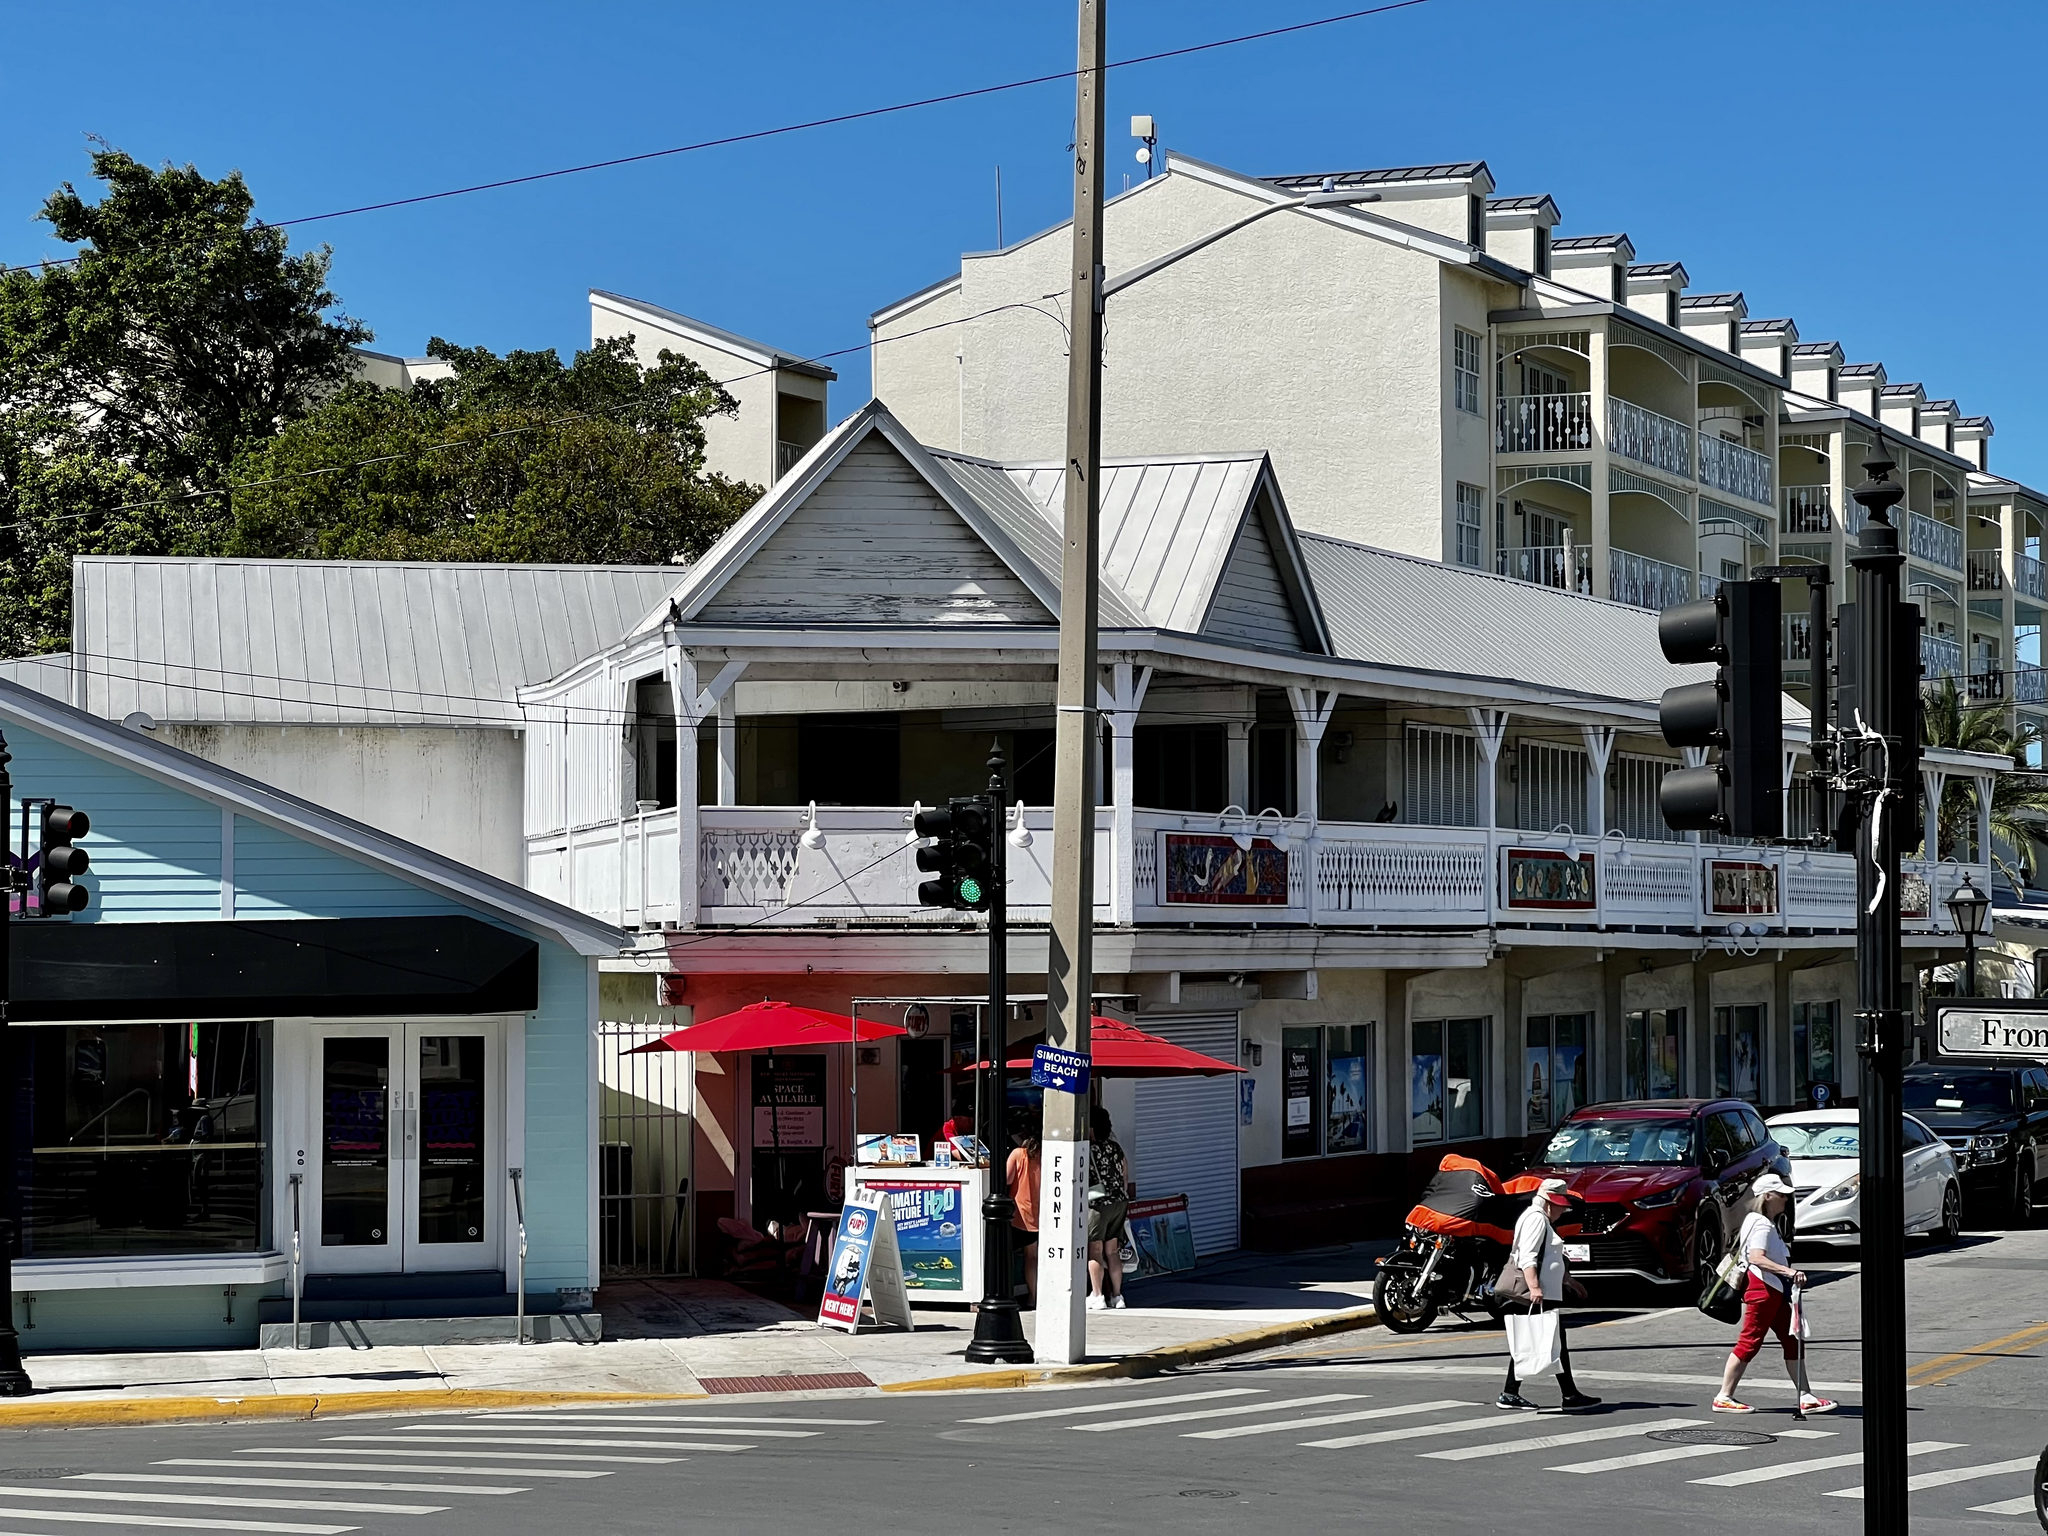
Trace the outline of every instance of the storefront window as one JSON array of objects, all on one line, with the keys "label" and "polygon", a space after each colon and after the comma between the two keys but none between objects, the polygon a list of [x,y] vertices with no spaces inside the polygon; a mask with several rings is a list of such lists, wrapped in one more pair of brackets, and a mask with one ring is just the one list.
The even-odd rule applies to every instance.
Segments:
[{"label": "storefront window", "polygon": [[1418,1021],[1412,1025],[1411,1078],[1411,1135],[1414,1143],[1467,1139],[1484,1135],[1484,1019],[1454,1019],[1441,1021]]},{"label": "storefront window", "polygon": [[1282,1033],[1283,1104],[1282,1157],[1302,1157],[1318,1155],[1322,1150],[1321,1079],[1321,1028],[1287,1028]]},{"label": "storefront window", "polygon": [[1741,1098],[1755,1104],[1760,1098],[1763,1006],[1759,1005],[1718,1006],[1714,1010],[1713,1058],[1716,1095]]},{"label": "storefront window", "polygon": [[253,1023],[66,1026],[17,1028],[9,1033],[30,1101],[21,1123],[29,1142],[17,1151],[25,1258],[253,1251],[261,1247],[266,1142],[262,1082],[268,1025]]},{"label": "storefront window", "polygon": [[1590,1013],[1531,1015],[1526,1024],[1525,1083],[1529,1129],[1555,1128],[1570,1112],[1588,1101]]},{"label": "storefront window", "polygon": [[1283,1101],[1282,1156],[1290,1158],[1363,1151],[1369,1146],[1369,1026],[1341,1025],[1285,1028],[1282,1032]]},{"label": "storefront window", "polygon": [[1840,1000],[1795,1003],[1793,1007],[1793,1051],[1796,1096],[1801,1103],[1814,1102],[1816,1085],[1825,1085],[1827,1104],[1839,1101],[1841,1089],[1837,1054],[1841,1007]]},{"label": "storefront window", "polygon": [[1683,1008],[1639,1010],[1627,1013],[1625,1027],[1624,1098],[1635,1100],[1673,1099],[1680,1095],[1686,1012]]}]

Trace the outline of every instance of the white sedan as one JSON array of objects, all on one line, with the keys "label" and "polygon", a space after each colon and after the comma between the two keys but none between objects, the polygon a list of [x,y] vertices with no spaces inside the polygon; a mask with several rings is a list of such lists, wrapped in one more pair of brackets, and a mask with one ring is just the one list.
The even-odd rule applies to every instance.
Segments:
[{"label": "white sedan", "polygon": [[[1848,1246],[1860,1242],[1860,1148],[1858,1111],[1851,1109],[1793,1111],[1773,1117],[1766,1123],[1791,1164],[1795,1198],[1795,1234],[1796,1240]],[[1903,1115],[1905,1229],[1908,1235],[1931,1233],[1952,1244],[1962,1236],[1962,1199],[1955,1158],[1948,1146],[1911,1115]]]}]

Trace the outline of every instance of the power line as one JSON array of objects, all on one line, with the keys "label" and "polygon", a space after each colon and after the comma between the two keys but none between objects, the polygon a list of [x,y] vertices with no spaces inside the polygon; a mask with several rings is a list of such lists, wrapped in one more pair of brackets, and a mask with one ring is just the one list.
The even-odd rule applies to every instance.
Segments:
[{"label": "power line", "polygon": [[[426,203],[761,140],[1000,94],[1075,78],[1078,70],[1065,70],[978,87],[618,157],[281,220],[260,227],[282,228]],[[1425,4],[1429,0],[1393,0],[1389,3],[1110,62],[1105,69],[1128,68],[1308,31]],[[81,261],[81,255],[0,269],[0,274]]]}]

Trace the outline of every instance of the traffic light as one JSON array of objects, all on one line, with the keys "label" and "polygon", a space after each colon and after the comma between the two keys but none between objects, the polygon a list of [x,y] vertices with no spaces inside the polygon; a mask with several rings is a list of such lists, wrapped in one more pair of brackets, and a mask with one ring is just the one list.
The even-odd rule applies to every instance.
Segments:
[{"label": "traffic light", "polygon": [[73,845],[75,840],[85,835],[91,825],[85,812],[63,805],[50,804],[45,807],[42,823],[40,860],[36,877],[40,908],[45,915],[83,911],[89,903],[89,893],[76,879],[90,867],[88,852]]},{"label": "traffic light", "polygon": [[981,912],[989,909],[993,863],[993,818],[987,801],[980,797],[955,797],[945,807],[919,812],[914,819],[914,833],[920,838],[934,839],[930,846],[920,847],[916,854],[917,867],[938,877],[920,883],[917,896],[921,905]]},{"label": "traffic light", "polygon": [[1780,600],[1775,580],[1724,581],[1713,600],[1665,609],[1659,617],[1659,641],[1666,659],[1676,664],[1716,663],[1716,679],[1666,690],[1660,702],[1660,722],[1665,740],[1674,747],[1718,747],[1718,763],[1666,772],[1659,787],[1659,806],[1667,825],[1676,830],[1712,831],[1739,838],[1775,838],[1783,836]]}]

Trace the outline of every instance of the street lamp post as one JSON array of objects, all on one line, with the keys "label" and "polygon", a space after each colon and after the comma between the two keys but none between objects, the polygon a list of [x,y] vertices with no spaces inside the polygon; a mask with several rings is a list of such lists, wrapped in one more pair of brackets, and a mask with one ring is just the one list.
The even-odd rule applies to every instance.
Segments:
[{"label": "street lamp post", "polygon": [[1963,995],[1973,997],[1978,996],[1978,982],[1976,952],[1977,941],[1985,932],[1991,901],[1987,893],[1975,886],[1966,872],[1961,884],[1945,902],[1956,931],[1963,938],[1965,949]]},{"label": "street lamp post", "polygon": [[[27,869],[18,870],[0,846],[0,1148],[4,1148],[5,1172],[0,1174],[0,1396],[27,1396],[34,1388],[21,1360],[18,1334],[13,1321],[11,1262],[18,1234],[18,1197],[15,1160],[14,1105],[17,1098],[8,1028],[8,1011],[11,985],[9,921],[16,892],[25,892],[29,884]],[[12,822],[13,789],[9,765],[12,759],[4,738],[0,735],[0,818]]]}]

